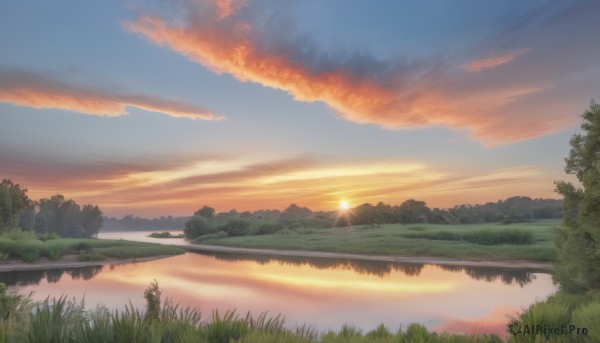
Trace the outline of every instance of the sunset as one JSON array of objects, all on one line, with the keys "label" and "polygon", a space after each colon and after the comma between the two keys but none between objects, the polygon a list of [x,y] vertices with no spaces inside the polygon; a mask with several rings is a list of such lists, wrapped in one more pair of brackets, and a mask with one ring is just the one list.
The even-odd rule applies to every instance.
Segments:
[{"label": "sunset", "polygon": [[395,204],[417,197],[432,207],[446,208],[465,203],[484,203],[512,196],[555,197],[553,181],[560,179],[569,139],[579,124],[579,116],[598,90],[598,46],[589,43],[596,37],[595,3],[550,4],[543,1],[529,2],[402,4],[387,1],[373,8],[363,4],[305,2],[272,4],[262,1],[158,1],[153,3],[39,4],[3,4],[1,44],[6,47],[0,59],[0,169],[5,177],[26,186],[34,199],[60,193],[79,202],[99,204],[108,215],[190,215],[199,205],[208,204],[220,211],[236,210],[282,209],[294,201],[315,210],[335,210],[342,196],[355,204],[383,201]]},{"label": "sunset", "polygon": [[[0,342],[43,341],[43,312],[62,307],[42,300],[65,293],[91,299],[86,320],[68,326],[81,328],[55,341],[86,341],[90,330],[111,322],[99,336],[128,343],[132,328],[119,335],[117,322],[124,309],[133,323],[144,322],[140,341],[209,342],[346,342],[351,335],[358,342],[414,341],[414,337],[429,337],[431,342],[461,340],[468,342],[528,341],[529,328],[571,328],[566,341],[581,334],[600,340],[600,303],[592,295],[600,289],[600,213],[598,209],[600,138],[600,2],[533,0],[345,1],[201,0],[43,1],[4,1],[0,6],[0,302],[22,304],[0,314]],[[165,319],[178,301],[205,315]],[[212,330],[221,321],[235,329],[227,334]],[[270,333],[256,323],[274,323]],[[252,312],[244,319],[233,310]],[[559,310],[563,316],[544,317]]]}]

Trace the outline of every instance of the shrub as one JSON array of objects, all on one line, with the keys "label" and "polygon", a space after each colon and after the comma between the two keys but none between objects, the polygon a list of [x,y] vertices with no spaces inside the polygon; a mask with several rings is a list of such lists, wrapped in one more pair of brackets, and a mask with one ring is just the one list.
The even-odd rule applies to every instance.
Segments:
[{"label": "shrub", "polygon": [[223,231],[218,231],[218,232],[205,235],[198,237],[194,240],[192,241],[195,243],[200,243],[206,240],[217,239],[227,238],[227,234]]},{"label": "shrub", "polygon": [[207,234],[214,233],[214,229],[210,227],[204,219],[199,217],[195,217],[187,222],[185,226],[184,233],[185,237],[190,240]]},{"label": "shrub", "polygon": [[230,237],[237,236],[242,236],[247,235],[249,230],[250,224],[249,222],[242,220],[234,220],[219,228],[223,231]]},{"label": "shrub", "polygon": [[276,224],[264,224],[259,227],[257,231],[257,235],[273,234],[283,229],[283,225],[278,223]]},{"label": "shrub", "polygon": [[54,233],[44,233],[46,234],[41,234],[39,235],[39,239],[44,242],[48,241],[49,240],[55,240],[60,238],[61,237]]}]

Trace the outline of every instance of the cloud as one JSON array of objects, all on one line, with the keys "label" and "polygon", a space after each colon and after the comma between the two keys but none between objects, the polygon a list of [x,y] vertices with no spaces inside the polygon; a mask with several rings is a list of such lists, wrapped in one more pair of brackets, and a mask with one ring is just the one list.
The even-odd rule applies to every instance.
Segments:
[{"label": "cloud", "polygon": [[219,120],[223,118],[215,115],[205,108],[177,99],[167,99],[154,95],[120,92],[113,89],[104,89],[87,85],[70,83],[64,80],[59,76],[20,70],[0,70],[0,102],[10,103],[14,105],[43,109],[53,108],[91,115],[115,117],[127,114],[126,107],[135,107],[146,110],[161,113],[172,117],[207,120]]},{"label": "cloud", "polygon": [[508,63],[512,61],[516,58],[529,50],[530,49],[525,48],[520,49],[516,50],[510,52],[498,55],[493,55],[480,59],[472,61],[462,66],[463,68],[470,72],[477,72],[488,69],[492,69],[497,67]]},{"label": "cloud", "polygon": [[501,170],[486,170],[449,174],[415,161],[366,161],[349,163],[329,157],[301,156],[258,161],[247,156],[230,155],[147,156],[89,156],[89,159],[73,161],[59,155],[29,154],[14,153],[0,148],[0,166],[3,176],[27,187],[31,198],[38,199],[60,193],[81,203],[96,203],[108,214],[121,216],[129,213],[148,216],[165,215],[189,215],[205,203],[222,212],[235,208],[241,211],[276,208],[283,209],[293,202],[317,210],[335,210],[342,199],[349,201],[353,207],[367,202],[374,204],[380,201],[398,205],[410,197],[425,201],[431,207],[450,207],[458,204],[494,201],[516,195],[554,196],[551,179],[544,178],[536,168],[524,166]]},{"label": "cloud", "polygon": [[237,10],[245,5],[245,0],[216,0],[217,12],[219,19],[223,19],[230,16],[237,11]]},{"label": "cloud", "polygon": [[[179,15],[142,13],[137,19],[123,23],[124,28],[158,45],[172,50],[218,73],[228,73],[243,82],[251,82],[287,92],[298,101],[326,103],[341,118],[360,124],[375,124],[388,129],[418,128],[440,126],[466,131],[486,145],[501,144],[543,135],[563,129],[577,119],[576,112],[562,112],[554,106],[558,100],[542,96],[550,90],[558,90],[563,77],[597,64],[592,61],[574,65],[552,53],[556,46],[551,39],[558,33],[563,36],[579,34],[583,37],[593,38],[593,32],[584,25],[561,26],[560,13],[537,20],[533,24],[518,20],[497,32],[496,40],[500,46],[494,48],[493,41],[483,45],[484,50],[472,48],[466,54],[488,57],[467,63],[463,69],[460,62],[448,57],[409,59],[401,56],[382,59],[364,52],[349,50],[329,51],[320,47],[314,39],[297,31],[289,18],[267,8],[254,8],[249,4],[223,20],[223,9],[228,1],[215,3],[180,0]],[[568,67],[549,70],[539,63],[541,57],[546,63],[559,61]],[[489,54],[490,49],[507,52],[500,54]],[[578,18],[586,15],[589,11],[577,11]],[[530,47],[525,40],[540,43]],[[519,56],[527,57],[512,63]],[[515,49],[516,45],[529,47]],[[475,73],[484,70],[488,73]]]}]

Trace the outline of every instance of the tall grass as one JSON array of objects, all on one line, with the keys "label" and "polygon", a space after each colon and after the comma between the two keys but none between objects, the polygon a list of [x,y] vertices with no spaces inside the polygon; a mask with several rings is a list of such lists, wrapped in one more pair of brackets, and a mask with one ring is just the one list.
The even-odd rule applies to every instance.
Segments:
[{"label": "tall grass", "polygon": [[31,301],[29,296],[27,296],[9,292],[4,284],[0,282],[0,343],[24,341],[29,323],[29,314],[33,306],[33,302]]},{"label": "tall grass", "polygon": [[45,239],[39,239],[31,232],[17,230],[13,230],[0,235],[0,259],[13,258],[21,259],[26,262],[33,262],[44,256],[52,260],[56,260],[65,254],[77,254],[80,261],[93,261],[102,260],[107,257],[124,258],[138,258],[162,255],[175,255],[185,253],[182,249],[158,244],[115,240],[79,239],[63,239],[52,237],[41,237]]},{"label": "tall grass", "polygon": [[462,232],[439,231],[429,232],[411,232],[403,233],[402,236],[406,238],[411,238],[435,240],[465,241],[471,243],[485,245],[498,245],[502,244],[525,245],[529,245],[534,243],[534,236],[532,232],[516,228],[511,229],[495,230],[478,230]]},{"label": "tall grass", "polygon": [[[183,307],[169,299],[164,301],[157,310],[156,316],[137,309],[130,303],[123,311],[110,311],[101,305],[90,311],[84,310],[84,302],[78,302],[63,295],[57,299],[47,299],[35,306],[33,311],[26,305],[30,298],[11,295],[13,300],[18,299],[23,306],[17,311],[13,307],[7,312],[21,315],[23,327],[19,332],[14,324],[11,328],[4,315],[0,318],[3,329],[0,333],[1,342],[56,343],[69,343],[82,342],[97,343],[174,342],[239,343],[296,343],[377,342],[381,343],[396,342],[501,342],[500,337],[492,335],[464,336],[435,333],[418,324],[411,324],[405,331],[391,332],[383,325],[365,334],[359,329],[351,325],[345,325],[338,331],[319,334],[313,329],[305,325],[292,329],[287,327],[282,316],[268,316],[265,312],[256,317],[249,313],[241,317],[235,310],[222,313],[215,309],[209,322],[203,322],[201,313],[197,308]],[[158,284],[155,282],[148,287],[147,292],[157,294]],[[149,304],[156,301],[157,297],[145,297]],[[1,293],[0,304],[7,299],[7,293]]]}]

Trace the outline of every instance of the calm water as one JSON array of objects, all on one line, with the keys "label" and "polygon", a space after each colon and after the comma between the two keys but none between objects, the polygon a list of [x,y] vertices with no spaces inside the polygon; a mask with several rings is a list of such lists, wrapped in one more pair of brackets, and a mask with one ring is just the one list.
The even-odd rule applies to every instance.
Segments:
[{"label": "calm water", "polygon": [[412,322],[421,323],[434,330],[453,332],[494,332],[504,335],[506,319],[538,299],[543,299],[556,290],[549,274],[532,272],[428,265],[334,259],[316,259],[223,253],[188,253],[184,255],[153,261],[123,265],[12,273],[0,273],[0,280],[23,293],[33,292],[36,299],[64,294],[81,299],[84,295],[88,309],[101,303],[111,308],[123,308],[129,301],[142,309],[144,305],[143,291],[153,279],[157,280],[165,296],[172,297],[176,302],[201,308],[207,320],[212,310],[237,309],[242,312],[251,311],[257,314],[264,311],[274,314],[283,313],[289,326],[306,323],[321,331],[340,328],[344,323],[350,323],[367,331],[382,323],[393,330]]}]

